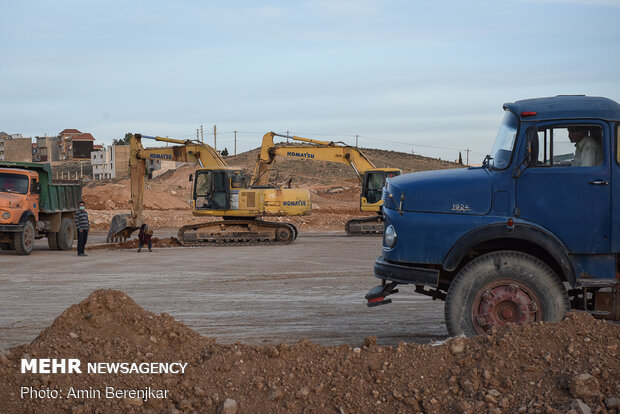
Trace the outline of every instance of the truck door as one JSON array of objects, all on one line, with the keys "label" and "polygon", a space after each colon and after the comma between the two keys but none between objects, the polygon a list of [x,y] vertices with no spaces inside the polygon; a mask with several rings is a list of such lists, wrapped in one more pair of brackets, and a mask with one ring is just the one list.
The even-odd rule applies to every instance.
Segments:
[{"label": "truck door", "polygon": [[547,124],[538,125],[536,130],[530,131],[532,138],[532,163],[515,181],[516,216],[537,224],[555,234],[569,249],[572,253],[595,254],[610,253],[611,212],[610,147],[609,130],[605,124],[591,121],[579,122]]}]

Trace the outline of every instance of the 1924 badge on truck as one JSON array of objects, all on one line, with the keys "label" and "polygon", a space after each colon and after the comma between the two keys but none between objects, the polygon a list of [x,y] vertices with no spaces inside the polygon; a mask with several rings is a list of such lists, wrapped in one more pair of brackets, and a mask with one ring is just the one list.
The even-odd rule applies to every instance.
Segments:
[{"label": "1924 badge on truck", "polygon": [[559,321],[570,308],[585,310],[605,319],[620,320],[620,217],[613,214],[620,210],[620,104],[605,98],[581,96],[559,96],[518,101],[504,105],[505,115],[492,149],[481,167],[412,173],[389,179],[383,191],[384,233],[382,255],[375,261],[374,273],[383,283],[367,293],[368,307],[392,302],[387,296],[397,292],[397,284],[415,285],[415,291],[445,301],[445,320],[450,334],[472,336],[509,323],[522,324],[537,321]]}]

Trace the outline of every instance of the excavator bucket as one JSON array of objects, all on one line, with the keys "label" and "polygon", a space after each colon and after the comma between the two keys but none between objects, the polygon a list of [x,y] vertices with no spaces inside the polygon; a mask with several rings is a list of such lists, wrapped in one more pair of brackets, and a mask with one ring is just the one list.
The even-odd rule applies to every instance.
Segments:
[{"label": "excavator bucket", "polygon": [[139,229],[139,227],[136,227],[129,224],[130,220],[129,221],[130,215],[128,214],[114,215],[111,221],[110,226],[106,240],[107,243],[111,243],[123,241],[127,240],[131,235],[135,231]]}]

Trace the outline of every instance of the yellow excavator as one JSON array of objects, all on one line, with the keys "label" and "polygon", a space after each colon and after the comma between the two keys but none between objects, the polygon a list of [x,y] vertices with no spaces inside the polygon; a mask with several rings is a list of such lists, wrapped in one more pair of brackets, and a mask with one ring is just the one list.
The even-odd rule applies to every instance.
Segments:
[{"label": "yellow excavator", "polygon": [[[381,212],[382,198],[382,192],[386,179],[402,174],[402,170],[395,168],[378,168],[356,147],[349,146],[342,142],[324,141],[294,136],[283,135],[273,132],[269,132],[263,136],[261,149],[255,167],[250,186],[269,184],[270,174],[277,156],[283,156],[296,159],[306,159],[340,163],[350,166],[358,176],[362,189],[360,197],[360,210],[366,212],[376,212],[376,216],[354,218],[345,223],[345,231],[349,236],[383,234],[383,217]],[[294,144],[284,143],[274,144],[274,137],[280,137],[299,142]]]},{"label": "yellow excavator", "polygon": [[[143,206],[146,160],[164,160],[191,163],[201,166],[189,178],[192,183],[192,197],[191,202],[193,215],[201,217],[221,217],[223,220],[186,225],[179,229],[178,236],[183,245],[227,244],[235,245],[256,244],[289,244],[297,237],[297,229],[292,223],[262,221],[259,217],[301,216],[311,214],[310,194],[308,190],[278,188],[267,186],[246,187],[245,179],[241,169],[228,167],[225,161],[215,149],[199,141],[183,140],[134,134],[129,139],[130,153],[129,161],[131,196],[131,213],[113,216],[106,241],[113,242],[125,240],[143,224],[142,210]],[[143,148],[142,138],[179,145],[159,148]]]}]

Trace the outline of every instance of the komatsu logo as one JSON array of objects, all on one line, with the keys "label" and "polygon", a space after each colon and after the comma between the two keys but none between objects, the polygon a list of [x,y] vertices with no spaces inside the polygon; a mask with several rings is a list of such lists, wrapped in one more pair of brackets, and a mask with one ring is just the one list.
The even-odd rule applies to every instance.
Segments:
[{"label": "komatsu logo", "polygon": [[290,157],[294,157],[307,158],[311,159],[314,158],[314,154],[288,151],[286,155]]},{"label": "komatsu logo", "polygon": [[150,154],[150,158],[152,159],[171,160],[172,160],[172,155],[168,154]]},{"label": "komatsu logo", "polygon": [[306,206],[306,202],[301,200],[296,200],[298,201],[284,201],[283,204],[285,206]]}]

